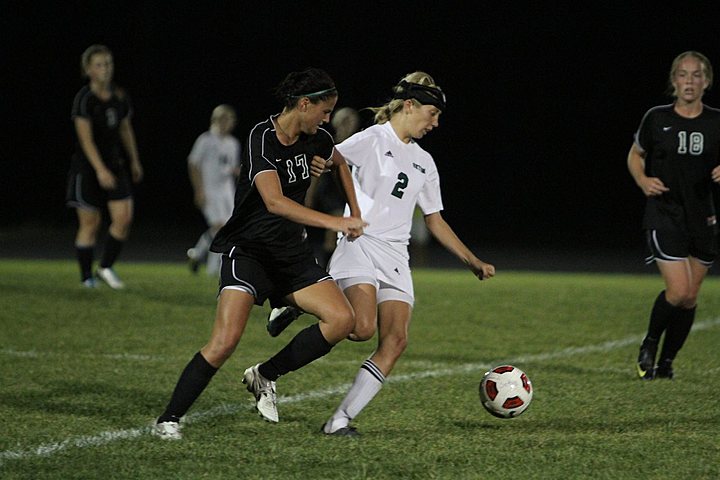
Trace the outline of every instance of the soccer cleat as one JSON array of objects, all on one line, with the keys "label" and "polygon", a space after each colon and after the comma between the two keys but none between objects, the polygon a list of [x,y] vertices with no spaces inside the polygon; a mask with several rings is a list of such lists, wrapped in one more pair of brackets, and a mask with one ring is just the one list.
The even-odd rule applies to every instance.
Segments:
[{"label": "soccer cleat", "polygon": [[83,280],[81,284],[83,288],[89,289],[93,289],[97,287],[97,284],[95,279],[91,277],[84,280]]},{"label": "soccer cleat", "polygon": [[247,385],[247,390],[254,395],[256,402],[256,410],[263,419],[270,422],[277,423],[279,420],[276,404],[276,385],[274,381],[270,381],[265,378],[259,373],[258,368],[260,364],[258,364],[245,370],[242,382]]},{"label": "soccer cleat", "polygon": [[126,288],[124,284],[117,275],[111,268],[97,268],[96,276],[103,281],[109,286],[114,289],[121,289]]},{"label": "soccer cleat", "polygon": [[152,433],[157,436],[164,440],[182,440],[181,426],[179,422],[165,421],[167,422],[155,423],[152,427]]},{"label": "soccer cleat", "polygon": [[639,378],[646,380],[652,380],[655,375],[654,362],[655,364],[655,357],[657,349],[657,342],[655,342],[644,340],[641,346],[636,366]]},{"label": "soccer cleat", "polygon": [[672,366],[672,359],[665,359],[660,361],[655,369],[655,378],[673,379],[674,373]]},{"label": "soccer cleat", "polygon": [[186,256],[187,255],[189,267],[192,273],[194,274],[198,273],[200,261],[197,257],[197,254],[195,248],[191,248],[187,250]]},{"label": "soccer cleat", "polygon": [[334,431],[329,433],[325,431],[325,424],[321,428],[322,433],[327,436],[350,437],[358,437],[362,435],[358,432],[356,428],[350,426],[342,427]]},{"label": "soccer cleat", "polygon": [[273,308],[269,314],[266,328],[271,337],[276,337],[303,313],[301,310],[291,306],[285,306],[280,308]]}]

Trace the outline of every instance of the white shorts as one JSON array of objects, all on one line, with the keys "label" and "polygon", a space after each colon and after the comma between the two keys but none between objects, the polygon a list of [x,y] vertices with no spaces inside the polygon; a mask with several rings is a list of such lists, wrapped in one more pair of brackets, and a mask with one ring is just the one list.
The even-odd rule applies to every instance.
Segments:
[{"label": "white shorts", "polygon": [[414,292],[407,246],[402,244],[394,244],[365,235],[355,239],[350,239],[346,236],[339,240],[328,266],[328,271],[343,290],[355,284],[366,283],[374,285],[377,290],[377,299],[378,303],[390,300],[404,301],[412,306],[414,302]]},{"label": "white shorts", "polygon": [[203,214],[208,225],[209,226],[220,225],[224,225],[231,216],[233,211],[234,203],[234,195],[232,192],[225,191],[221,192],[206,192],[205,204],[203,208]]}]

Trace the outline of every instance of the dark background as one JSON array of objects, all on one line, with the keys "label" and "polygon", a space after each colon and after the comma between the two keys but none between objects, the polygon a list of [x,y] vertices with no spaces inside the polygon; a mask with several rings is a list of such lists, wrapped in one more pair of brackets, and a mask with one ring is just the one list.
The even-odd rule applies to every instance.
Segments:
[{"label": "dark background", "polygon": [[[92,43],[106,43],[114,53],[116,83],[129,90],[136,111],[133,121],[146,176],[136,195],[136,232],[186,231],[192,240],[203,230],[202,216],[193,207],[185,160],[196,137],[208,128],[211,109],[221,102],[233,105],[238,111],[237,137],[243,140],[249,127],[279,109],[271,90],[288,72],[315,65],[331,73],[340,91],[338,106],[378,106],[387,100],[391,87],[405,74],[418,69],[429,72],[448,95],[448,107],[435,131],[420,142],[434,157],[441,174],[446,219],[467,244],[516,248],[633,249],[642,247],[640,223],[644,200],[626,169],[626,155],[643,113],[652,106],[671,102],[665,93],[671,61],[680,52],[695,48],[720,63],[720,45],[717,24],[704,1],[660,8],[653,2],[579,2],[573,6],[548,2],[496,2],[371,2],[336,1],[130,2],[106,0],[99,2],[59,2],[48,5],[29,2],[1,3],[3,136],[0,205],[0,230],[75,228],[75,214],[64,206],[65,179],[75,140],[70,114],[72,99],[84,83],[80,75],[80,53]],[[704,97],[707,104],[719,105],[713,89]],[[71,248],[71,234],[56,239]]]}]

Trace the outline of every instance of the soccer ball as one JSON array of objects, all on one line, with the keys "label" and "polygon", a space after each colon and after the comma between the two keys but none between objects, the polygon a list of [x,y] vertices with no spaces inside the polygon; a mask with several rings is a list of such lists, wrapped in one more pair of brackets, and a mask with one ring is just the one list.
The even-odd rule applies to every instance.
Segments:
[{"label": "soccer ball", "polygon": [[493,368],[485,374],[480,384],[480,399],[483,406],[490,414],[500,418],[513,418],[524,412],[531,402],[533,395],[533,388],[530,380],[522,370],[512,365],[501,365]]}]

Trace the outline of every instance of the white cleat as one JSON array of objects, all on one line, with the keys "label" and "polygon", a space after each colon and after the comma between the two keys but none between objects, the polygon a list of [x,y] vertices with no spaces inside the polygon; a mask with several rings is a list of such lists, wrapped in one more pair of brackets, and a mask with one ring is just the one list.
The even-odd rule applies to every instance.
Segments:
[{"label": "white cleat", "polygon": [[155,423],[152,428],[152,433],[157,436],[164,440],[182,440],[181,425],[177,422],[168,421],[168,422]]},{"label": "white cleat", "polygon": [[98,268],[98,269],[95,275],[109,286],[114,289],[121,289],[126,288],[124,284],[117,275],[111,268]]},{"label": "white cleat", "polygon": [[261,417],[268,422],[278,423],[279,419],[276,403],[276,385],[274,381],[270,381],[265,378],[259,373],[258,368],[259,364],[245,370],[242,382],[247,385],[247,390],[253,394],[256,400],[256,409]]}]

